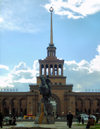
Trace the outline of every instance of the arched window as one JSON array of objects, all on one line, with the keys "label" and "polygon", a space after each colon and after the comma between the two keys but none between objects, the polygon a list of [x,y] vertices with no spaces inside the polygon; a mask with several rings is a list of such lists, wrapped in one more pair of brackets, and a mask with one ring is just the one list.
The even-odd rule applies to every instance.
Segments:
[{"label": "arched window", "polygon": [[56,77],[57,75],[57,67],[56,63],[54,67],[55,75]]},{"label": "arched window", "polygon": [[78,98],[76,102],[76,107],[79,111],[81,113],[83,105],[83,103],[82,99]]},{"label": "arched window", "polygon": [[48,49],[48,56],[50,56],[50,51]]},{"label": "arched window", "polygon": [[59,64],[59,75],[61,75],[61,72],[62,66],[63,65]]},{"label": "arched window", "polygon": [[88,97],[86,100],[85,98],[84,105],[85,110],[86,108],[87,113],[91,112],[90,108],[91,110],[91,101]]},{"label": "arched window", "polygon": [[42,63],[41,68],[41,74],[44,75],[44,65]]},{"label": "arched window", "polygon": [[18,113],[17,109],[18,103],[16,99],[14,97],[11,101],[12,113],[13,114],[19,115],[16,113]]},{"label": "arched window", "polygon": [[3,102],[3,106],[4,114],[5,116],[9,115],[9,101],[6,99],[4,99]]},{"label": "arched window", "polygon": [[53,73],[53,65],[50,65],[50,74],[52,77]]},{"label": "arched window", "polygon": [[26,115],[27,103],[25,99],[23,97],[20,101],[21,114],[22,115]]},{"label": "arched window", "polygon": [[48,66],[48,64],[46,64],[46,75],[49,75]]}]

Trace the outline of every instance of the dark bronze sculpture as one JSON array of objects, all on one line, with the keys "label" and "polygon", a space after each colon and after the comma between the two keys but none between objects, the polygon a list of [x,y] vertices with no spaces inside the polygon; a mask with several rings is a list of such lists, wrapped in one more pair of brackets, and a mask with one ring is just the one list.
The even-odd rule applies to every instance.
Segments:
[{"label": "dark bronze sculpture", "polygon": [[40,77],[41,83],[39,87],[40,94],[42,95],[42,98],[39,105],[39,112],[36,117],[35,122],[36,123],[40,124],[45,123],[53,124],[55,122],[54,119],[53,110],[53,106],[51,102],[52,101],[51,86],[52,84],[49,78],[48,79],[48,75],[47,77],[41,76]]},{"label": "dark bronze sculpture", "polygon": [[41,84],[39,88],[40,93],[42,96],[41,104],[42,102],[44,105],[44,111],[40,114],[44,113],[44,117],[47,119],[47,123],[50,123],[51,121],[51,117],[53,114],[53,108],[51,102],[50,104],[50,99],[52,95],[51,92],[51,84],[52,84],[49,78],[48,79],[48,75],[47,77],[42,76],[40,77],[41,81]]},{"label": "dark bronze sculpture", "polygon": [[49,76],[46,77],[42,76],[40,77],[41,81],[41,84],[39,88],[40,92],[40,93],[43,97],[43,101],[46,102],[44,101],[48,102],[50,97],[51,97],[51,82],[48,77]]},{"label": "dark bronze sculpture", "polygon": [[52,110],[52,107],[50,103],[51,91],[51,82],[48,77],[49,76],[46,77],[42,76],[40,78],[41,80],[41,84],[39,88],[40,92],[40,93],[42,96],[43,97],[42,100],[44,104],[45,112],[47,115],[50,115]]}]

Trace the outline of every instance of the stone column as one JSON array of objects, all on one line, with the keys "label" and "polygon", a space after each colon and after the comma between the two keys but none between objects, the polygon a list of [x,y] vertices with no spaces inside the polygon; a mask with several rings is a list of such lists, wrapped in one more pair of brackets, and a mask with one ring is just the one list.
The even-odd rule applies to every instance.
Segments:
[{"label": "stone column", "polygon": [[46,63],[44,66],[44,74],[46,77]]},{"label": "stone column", "polygon": [[53,64],[53,76],[55,76],[55,68]]},{"label": "stone column", "polygon": [[61,74],[63,77],[63,65],[61,65]]},{"label": "stone column", "polygon": [[90,99],[90,113],[92,113],[92,104],[93,100]]},{"label": "stone column", "polygon": [[48,74],[50,77],[50,65],[48,65]]},{"label": "stone column", "polygon": [[59,65],[57,65],[57,76],[59,76]]},{"label": "stone column", "polygon": [[20,108],[21,110],[20,104],[20,100],[18,100],[18,116],[19,116],[21,112]]},{"label": "stone column", "polygon": [[9,103],[9,114],[12,113],[12,100],[10,98]]},{"label": "stone column", "polygon": [[38,104],[38,95],[35,95],[35,115],[38,111],[38,107],[39,109]]},{"label": "stone column", "polygon": [[3,114],[3,100],[2,99],[0,104],[1,106],[1,111]]},{"label": "stone column", "polygon": [[82,112],[84,112],[84,99],[82,99]]},{"label": "stone column", "polygon": [[69,97],[69,110],[71,110],[72,114],[75,115],[76,114],[75,107],[75,96],[71,95]]},{"label": "stone column", "polygon": [[48,50],[47,52],[47,58],[48,56]]},{"label": "stone column", "polygon": [[93,101],[95,100],[91,100],[91,114],[93,114],[93,105],[94,107]]},{"label": "stone column", "polygon": [[41,67],[42,65],[40,63],[40,77],[42,74],[42,68]]}]

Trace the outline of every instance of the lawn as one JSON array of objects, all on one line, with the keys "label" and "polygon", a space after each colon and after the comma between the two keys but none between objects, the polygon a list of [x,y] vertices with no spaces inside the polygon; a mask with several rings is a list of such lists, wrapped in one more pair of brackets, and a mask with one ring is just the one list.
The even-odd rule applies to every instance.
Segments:
[{"label": "lawn", "polygon": [[97,125],[91,126],[91,128],[89,129],[100,129],[100,124],[95,124]]},{"label": "lawn", "polygon": [[[97,124],[93,126],[90,126],[90,129],[100,129],[100,124]],[[77,126],[81,128],[81,127],[86,128],[86,124],[82,125],[83,124],[75,124],[75,126]]]}]

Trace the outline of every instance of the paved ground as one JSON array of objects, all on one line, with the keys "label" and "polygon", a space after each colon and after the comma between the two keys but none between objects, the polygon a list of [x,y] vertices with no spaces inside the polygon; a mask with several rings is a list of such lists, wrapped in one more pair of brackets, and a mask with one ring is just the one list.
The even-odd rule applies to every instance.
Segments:
[{"label": "paved ground", "polygon": [[[66,122],[55,122],[55,124],[43,124],[37,125],[39,124],[34,124],[34,122],[17,122],[17,125],[14,127],[44,127],[46,129],[48,127],[52,128],[52,129],[56,128],[54,129],[68,129]],[[75,122],[74,124],[73,122],[72,129],[85,129],[85,126],[77,126]],[[8,129],[13,126],[4,126],[3,129]]]}]

